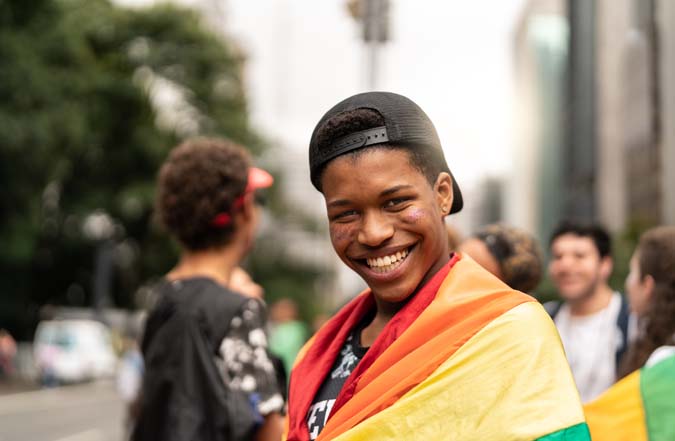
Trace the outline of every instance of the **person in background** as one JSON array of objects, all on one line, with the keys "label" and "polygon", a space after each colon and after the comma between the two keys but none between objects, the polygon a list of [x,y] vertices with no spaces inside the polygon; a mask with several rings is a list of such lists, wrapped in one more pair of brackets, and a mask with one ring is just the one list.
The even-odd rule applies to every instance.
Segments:
[{"label": "person in background", "polygon": [[308,333],[307,328],[304,323],[299,320],[298,307],[294,300],[287,298],[282,298],[271,305],[269,318],[270,320],[270,351],[275,355],[281,358],[286,372],[291,372],[293,364],[298,353],[308,338]]},{"label": "person in background", "polygon": [[319,312],[312,318],[311,323],[311,335],[315,334],[330,318],[331,314],[324,312]]},{"label": "person in background", "polygon": [[0,379],[9,378],[14,372],[14,359],[16,355],[17,349],[16,343],[14,339],[8,331],[4,329],[0,329]]},{"label": "person in background", "polygon": [[418,105],[402,95],[386,92],[368,92],[347,98],[329,110],[314,128],[309,151],[311,181],[325,199],[331,244],[339,258],[366,282],[369,287],[330,318],[302,349],[291,374],[286,438],[293,441],[322,440],[480,440],[485,441],[550,439],[589,440],[582,408],[554,326],[541,305],[528,295],[512,290],[466,255],[450,252],[444,219],[464,206],[461,191],[450,171],[433,123]]},{"label": "person in background", "polygon": [[625,288],[629,299],[631,312],[637,317],[638,331],[629,348],[620,368],[620,376],[624,376],[643,366],[656,363],[663,357],[675,354],[675,226],[663,226],[651,229],[644,233],[630,261],[630,271],[626,281]]},{"label": "person in background", "polygon": [[446,224],[446,228],[448,236],[448,242],[449,250],[452,252],[456,251],[462,241],[461,235],[458,229],[453,226],[449,224]]},{"label": "person in background", "polygon": [[196,138],[185,142],[173,149],[160,170],[157,183],[156,212],[161,223],[181,245],[181,254],[178,262],[155,287],[157,301],[147,318],[141,346],[145,364],[145,369],[138,417],[132,436],[133,441],[278,440],[281,435],[283,401],[272,363],[268,357],[263,305],[260,300],[237,294],[229,288],[232,273],[251,249],[260,215],[254,193],[272,185],[273,178],[266,172],[252,166],[250,156],[242,147],[229,141],[210,138]]},{"label": "person in background", "polygon": [[139,396],[143,378],[144,364],[136,336],[131,332],[127,332],[122,338],[122,354],[117,367],[116,384],[117,391],[125,405],[126,412],[124,418],[124,431],[126,435],[125,440],[129,437],[133,428],[138,415]]},{"label": "person in background", "polygon": [[628,303],[620,293],[613,290],[608,283],[613,267],[610,235],[599,225],[573,221],[563,221],[553,231],[550,241],[549,275],[562,301],[548,302],[544,305],[556,324],[578,389],[584,403],[597,397],[616,381],[618,367],[628,344],[629,314]]},{"label": "person in background", "polygon": [[527,293],[532,292],[541,281],[543,273],[543,256],[537,240],[531,235],[519,229],[501,224],[492,224],[481,228],[460,244],[458,248],[460,252],[466,253],[478,263],[512,288]]},{"label": "person in background", "polygon": [[663,226],[650,229],[642,235],[630,262],[630,271],[625,284],[632,312],[638,316],[638,335],[631,343],[620,370],[623,379],[594,401],[584,406],[593,440],[606,441],[662,441],[675,439],[675,226]]}]

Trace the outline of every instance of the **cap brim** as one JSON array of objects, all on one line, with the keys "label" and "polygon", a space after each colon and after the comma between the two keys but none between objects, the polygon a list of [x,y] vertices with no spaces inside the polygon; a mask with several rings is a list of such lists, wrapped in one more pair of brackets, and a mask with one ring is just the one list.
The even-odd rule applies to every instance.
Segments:
[{"label": "cap brim", "polygon": [[457,182],[450,171],[451,180],[452,178],[453,196],[453,202],[449,214],[453,214],[458,212],[462,210],[463,206],[463,197],[461,191]]},{"label": "cap brim", "polygon": [[270,187],[273,183],[274,179],[271,174],[264,170],[256,167],[250,167],[249,170],[247,184],[247,190],[254,190],[259,189],[266,188]]}]

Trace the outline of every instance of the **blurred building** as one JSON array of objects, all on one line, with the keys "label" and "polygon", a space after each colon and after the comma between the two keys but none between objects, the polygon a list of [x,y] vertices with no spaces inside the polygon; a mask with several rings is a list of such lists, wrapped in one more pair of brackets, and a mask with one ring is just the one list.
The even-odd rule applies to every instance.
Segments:
[{"label": "blurred building", "polygon": [[500,176],[489,176],[482,179],[475,188],[470,188],[468,193],[473,201],[471,204],[464,208],[470,216],[473,229],[488,224],[501,222],[504,218],[504,199],[505,180]]},{"label": "blurred building", "polygon": [[562,181],[564,140],[565,80],[569,49],[569,27],[563,0],[533,0],[526,3],[516,28],[514,45],[516,93],[515,109],[516,141],[514,152],[514,172],[506,194],[505,217],[508,222],[544,236],[561,215],[565,193]]},{"label": "blurred building", "polygon": [[598,219],[615,233],[630,226],[675,222],[675,200],[667,190],[675,186],[675,5],[671,0],[529,0],[525,5],[516,33],[514,51],[518,92],[516,108],[518,131],[516,167],[519,173],[511,184],[506,206],[512,209],[506,214],[509,220],[547,237],[553,224],[562,217]]}]

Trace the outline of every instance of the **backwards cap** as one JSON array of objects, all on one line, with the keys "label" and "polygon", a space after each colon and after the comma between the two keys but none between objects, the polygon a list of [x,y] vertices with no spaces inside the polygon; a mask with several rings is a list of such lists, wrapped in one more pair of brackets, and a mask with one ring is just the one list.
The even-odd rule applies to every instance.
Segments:
[{"label": "backwards cap", "polygon": [[[434,153],[434,157],[443,162],[440,167],[452,177],[453,193],[453,202],[450,213],[459,212],[463,206],[463,198],[459,187],[446,162],[438,135],[432,122],[423,110],[411,100],[401,95],[389,92],[367,92],[350,97],[337,104],[326,113],[315,127],[310,143],[309,156],[311,181],[316,188],[320,189],[320,174],[325,165],[333,159],[351,151],[373,145],[385,143],[406,148],[410,150],[429,149]],[[351,133],[329,144],[319,144],[317,137],[319,130],[330,119],[342,113],[358,109],[371,109],[378,112],[386,122],[383,126]]]}]

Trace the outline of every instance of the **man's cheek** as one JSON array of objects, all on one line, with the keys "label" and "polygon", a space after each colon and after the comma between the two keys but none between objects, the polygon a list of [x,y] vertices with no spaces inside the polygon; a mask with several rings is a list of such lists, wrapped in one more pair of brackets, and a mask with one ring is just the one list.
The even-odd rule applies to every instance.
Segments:
[{"label": "man's cheek", "polygon": [[405,223],[410,224],[416,224],[423,221],[428,217],[428,213],[424,209],[418,208],[412,208],[408,210],[403,214],[403,219]]},{"label": "man's cheek", "polygon": [[339,246],[339,244],[350,240],[353,236],[356,228],[352,225],[344,224],[332,224],[329,228],[331,240],[334,246]]}]

